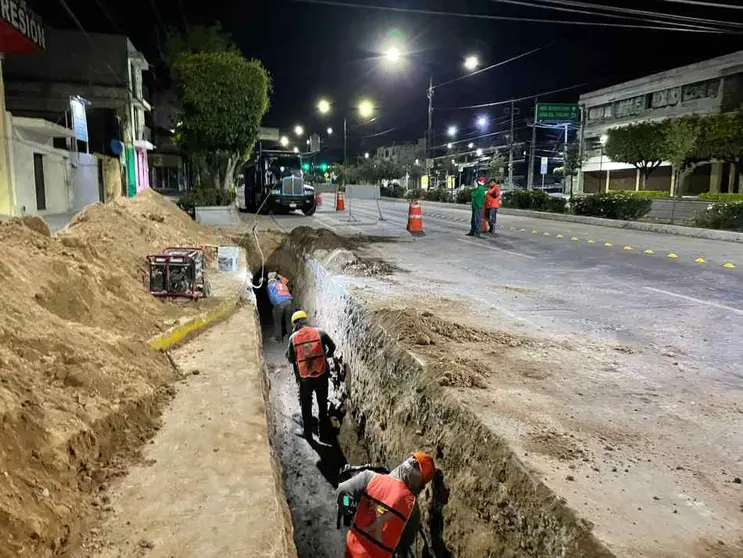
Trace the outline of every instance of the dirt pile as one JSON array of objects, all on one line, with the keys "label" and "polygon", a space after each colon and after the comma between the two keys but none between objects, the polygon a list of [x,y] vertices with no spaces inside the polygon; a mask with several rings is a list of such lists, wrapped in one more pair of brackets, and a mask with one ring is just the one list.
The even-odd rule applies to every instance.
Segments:
[{"label": "dirt pile", "polygon": [[185,314],[200,311],[196,306],[157,302],[147,292],[144,256],[171,245],[202,244],[214,241],[174,205],[150,191],[134,199],[89,207],[55,238],[35,219],[0,224],[0,243],[4,246],[0,265],[0,522],[0,557],[54,555],[75,544],[76,525],[107,477],[123,470],[117,461],[134,450],[156,426],[159,404],[168,394],[172,372],[166,357],[151,350],[146,343],[148,338]]},{"label": "dirt pile", "polygon": [[430,372],[436,377],[440,386],[486,388],[486,379],[506,362],[512,365],[517,359],[512,349],[534,345],[534,341],[528,338],[500,331],[487,331],[466,326],[439,318],[427,311],[421,311],[411,308],[378,310],[374,314],[386,331],[405,347],[424,359]]}]

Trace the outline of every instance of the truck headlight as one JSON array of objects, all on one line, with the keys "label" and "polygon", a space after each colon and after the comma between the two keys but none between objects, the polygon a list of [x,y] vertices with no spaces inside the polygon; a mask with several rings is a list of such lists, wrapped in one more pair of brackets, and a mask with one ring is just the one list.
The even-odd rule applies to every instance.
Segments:
[{"label": "truck headlight", "polygon": [[271,190],[271,194],[274,195],[281,195],[281,190],[280,188],[276,188],[276,189]]}]

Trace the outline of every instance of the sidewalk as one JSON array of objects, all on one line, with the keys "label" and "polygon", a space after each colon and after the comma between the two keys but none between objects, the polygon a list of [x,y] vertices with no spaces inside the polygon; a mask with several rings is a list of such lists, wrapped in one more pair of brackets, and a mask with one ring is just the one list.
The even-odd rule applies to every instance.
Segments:
[{"label": "sidewalk", "polygon": [[185,377],[170,408],[163,416],[163,427],[145,451],[143,463],[131,469],[120,485],[109,492],[111,515],[78,556],[87,558],[120,558],[145,555],[149,558],[197,558],[222,556],[271,557],[296,556],[289,514],[272,458],[263,395],[262,361],[258,325],[253,306],[248,305],[230,318],[174,352],[173,358]]}]

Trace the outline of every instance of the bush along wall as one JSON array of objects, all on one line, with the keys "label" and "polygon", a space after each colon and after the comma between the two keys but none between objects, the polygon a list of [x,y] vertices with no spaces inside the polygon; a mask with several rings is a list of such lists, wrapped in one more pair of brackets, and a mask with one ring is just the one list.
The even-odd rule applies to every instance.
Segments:
[{"label": "bush along wall", "polygon": [[540,190],[534,191],[527,191],[515,190],[504,193],[502,197],[502,201],[503,207],[509,208],[562,213],[566,212],[566,202],[564,198],[555,198]]},{"label": "bush along wall", "polygon": [[184,195],[177,204],[182,207],[193,207],[228,206],[235,202],[236,194],[235,190],[229,190],[213,188],[197,188]]},{"label": "bush along wall", "polygon": [[695,220],[695,224],[700,227],[707,228],[743,232],[743,201],[724,201],[710,204],[705,212]]},{"label": "bush along wall", "polygon": [[623,192],[611,192],[607,193],[596,194],[574,199],[573,208],[576,215],[580,215],[622,220],[635,220],[646,215],[652,208],[652,199],[639,197],[635,195]]}]

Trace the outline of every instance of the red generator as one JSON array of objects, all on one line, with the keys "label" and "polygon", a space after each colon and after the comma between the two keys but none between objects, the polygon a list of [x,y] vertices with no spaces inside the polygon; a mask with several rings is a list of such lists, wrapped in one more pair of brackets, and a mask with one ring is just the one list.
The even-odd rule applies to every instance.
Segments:
[{"label": "red generator", "polygon": [[164,297],[184,297],[194,299],[208,296],[208,284],[205,277],[204,266],[204,251],[199,248],[166,248],[161,255],[148,255],[150,280],[150,291],[153,296]]}]

